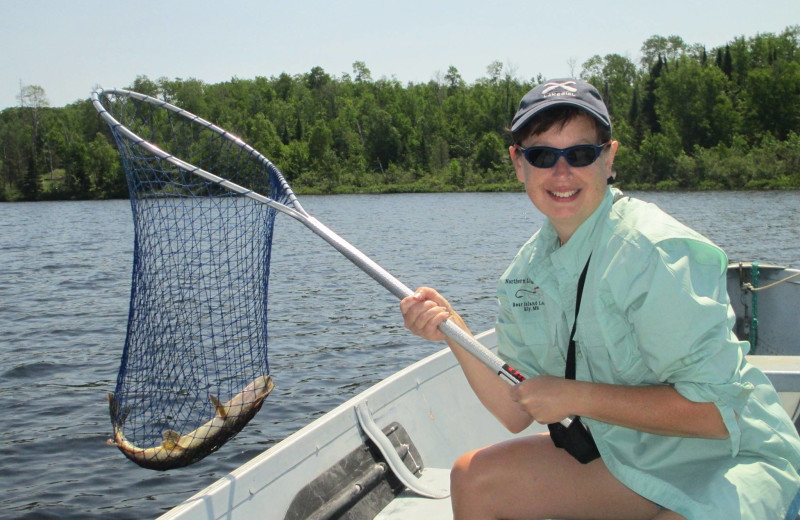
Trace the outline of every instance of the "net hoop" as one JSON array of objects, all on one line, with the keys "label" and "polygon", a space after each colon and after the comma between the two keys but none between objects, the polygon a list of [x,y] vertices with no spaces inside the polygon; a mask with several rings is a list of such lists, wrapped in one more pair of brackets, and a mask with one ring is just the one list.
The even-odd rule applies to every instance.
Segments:
[{"label": "net hoop", "polygon": [[[308,217],[290,186],[278,168],[266,157],[237,136],[194,114],[165,101],[140,93],[123,89],[97,89],[91,93],[91,103],[113,131],[117,132],[136,145],[141,147],[159,158],[167,161],[179,168],[200,176],[210,181],[235,192],[255,199],[295,218],[300,217],[292,212],[292,208],[302,216]],[[113,116],[102,103],[101,98],[109,95],[115,95],[135,99],[170,111],[221,136],[241,148],[276,174],[281,185],[281,189],[288,197],[288,207],[258,193],[218,176],[169,153],[133,132]]]},{"label": "net hoop", "polygon": [[[148,469],[165,470],[191,465],[215,451],[232,438],[256,415],[273,386],[267,359],[267,294],[272,233],[276,209],[288,214],[304,212],[281,172],[265,157],[235,135],[187,111],[155,98],[127,90],[98,90],[92,93],[92,104],[108,125],[119,149],[130,191],[134,222],[134,255],[128,328],[115,390],[108,398],[114,437],[108,441],[135,463]],[[208,171],[227,170],[229,179],[241,174],[266,189],[272,198],[261,195]],[[187,155],[213,167],[202,168],[178,156],[175,150],[187,150]],[[128,127],[128,123],[144,135],[153,134],[150,140]]]}]

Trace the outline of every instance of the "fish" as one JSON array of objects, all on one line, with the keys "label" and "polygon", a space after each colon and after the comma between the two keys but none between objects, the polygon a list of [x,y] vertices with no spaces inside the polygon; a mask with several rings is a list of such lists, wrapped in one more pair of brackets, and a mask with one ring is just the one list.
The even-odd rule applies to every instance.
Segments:
[{"label": "fish", "polygon": [[128,458],[140,466],[148,469],[165,470],[186,466],[198,461],[216,450],[241,430],[260,409],[263,402],[275,387],[270,374],[257,378],[229,401],[222,404],[216,396],[208,395],[215,409],[215,416],[195,430],[183,435],[173,430],[162,431],[162,441],[160,445],[147,448],[141,448],[128,441],[123,431],[126,414],[121,414],[113,393],[109,393],[108,397],[114,430],[114,438],[107,441],[109,445],[117,447]]}]

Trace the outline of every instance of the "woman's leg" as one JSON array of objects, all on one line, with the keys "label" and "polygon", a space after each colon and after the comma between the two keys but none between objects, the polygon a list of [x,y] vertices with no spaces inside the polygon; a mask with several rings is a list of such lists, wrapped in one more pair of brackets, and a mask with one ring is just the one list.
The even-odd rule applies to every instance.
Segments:
[{"label": "woman's leg", "polygon": [[455,520],[540,519],[560,518],[579,519],[649,520],[668,512],[622,485],[608,470],[600,458],[584,466],[565,451],[554,446],[548,435],[535,435],[511,440],[465,454],[458,459],[451,472],[451,491]]}]

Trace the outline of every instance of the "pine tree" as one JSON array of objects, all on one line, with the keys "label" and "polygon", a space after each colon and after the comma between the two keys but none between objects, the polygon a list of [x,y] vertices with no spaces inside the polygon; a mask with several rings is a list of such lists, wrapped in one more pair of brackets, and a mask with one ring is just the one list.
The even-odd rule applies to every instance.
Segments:
[{"label": "pine tree", "polygon": [[39,176],[37,170],[36,160],[35,155],[31,154],[28,158],[28,162],[27,169],[22,179],[21,190],[23,197],[27,200],[37,200],[40,190]]},{"label": "pine tree", "polygon": [[652,133],[658,133],[662,130],[655,110],[656,98],[657,81],[664,70],[665,64],[663,58],[659,55],[658,59],[651,68],[650,75],[646,82],[645,89],[645,93],[641,105],[641,116],[644,129]]},{"label": "pine tree", "polygon": [[733,69],[732,58],[729,45],[726,45],[721,68],[724,74],[730,79],[732,75]]}]

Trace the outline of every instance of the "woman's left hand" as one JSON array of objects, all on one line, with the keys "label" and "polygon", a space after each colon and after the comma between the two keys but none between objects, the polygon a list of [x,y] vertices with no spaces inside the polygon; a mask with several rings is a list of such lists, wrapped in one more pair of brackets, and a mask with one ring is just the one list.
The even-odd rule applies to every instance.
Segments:
[{"label": "woman's left hand", "polygon": [[511,399],[515,402],[537,422],[543,424],[556,423],[573,414],[570,403],[572,402],[576,381],[568,380],[558,377],[540,374],[510,388]]}]

